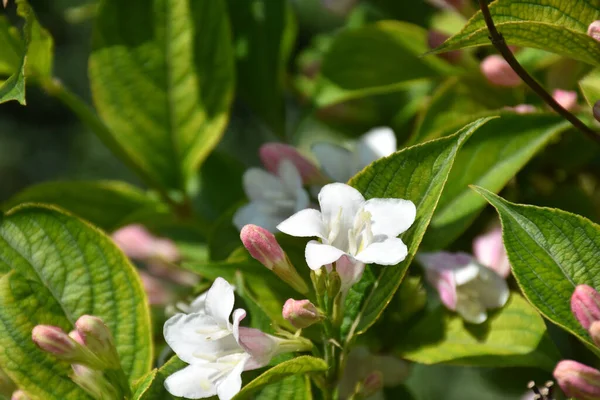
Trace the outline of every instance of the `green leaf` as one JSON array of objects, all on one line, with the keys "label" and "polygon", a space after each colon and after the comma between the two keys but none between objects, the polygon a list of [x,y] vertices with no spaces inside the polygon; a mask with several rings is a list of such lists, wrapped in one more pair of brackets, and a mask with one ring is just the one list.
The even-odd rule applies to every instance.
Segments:
[{"label": "green leaf", "polygon": [[406,359],[423,364],[447,363],[458,365],[486,367],[507,367],[526,366],[539,367],[551,371],[561,356],[546,332],[546,327],[542,318],[521,296],[513,293],[507,304],[501,309],[493,313],[485,323],[479,325],[467,324],[456,313],[451,313],[441,306],[437,308],[413,327],[398,343],[396,350]]},{"label": "green leaf", "polygon": [[0,223],[0,274],[5,274],[0,283],[0,366],[19,386],[35,397],[46,399],[77,399],[86,398],[82,391],[67,377],[70,369],[67,363],[57,363],[54,358],[38,349],[31,340],[31,331],[36,324],[46,324],[58,326],[69,332],[79,316],[87,314],[101,317],[113,333],[123,369],[132,382],[150,371],[152,356],[152,343],[148,305],[139,277],[127,259],[106,235],[87,223],[51,208],[29,206],[13,209],[4,216]]},{"label": "green leaf", "polygon": [[595,69],[587,75],[579,82],[579,86],[589,106],[593,107],[596,102],[600,100],[600,69]]},{"label": "green leaf", "polygon": [[145,178],[154,185],[167,189],[186,190],[200,165],[221,138],[228,116],[228,109],[232,99],[234,80],[233,52],[224,0],[161,0],[149,3],[145,0],[135,0],[124,2],[117,0],[103,0],[100,4],[93,37],[93,48],[89,64],[89,72],[93,97],[99,113],[111,130],[103,140],[121,147],[120,155],[137,166]]},{"label": "green leaf", "polygon": [[146,209],[152,209],[161,204],[147,195],[141,190],[124,182],[114,181],[61,181],[43,183],[32,186],[17,194],[3,204],[2,209],[7,210],[24,203],[44,203],[58,206],[90,222],[106,231],[110,232],[131,221],[131,217],[142,212]]},{"label": "green leaf", "polygon": [[385,21],[357,29],[346,30],[338,35],[323,60],[319,86],[315,101],[321,107],[371,95],[389,93],[405,89],[407,85],[415,81],[437,77],[454,69],[437,57],[422,58],[421,55],[428,50],[426,30],[416,25],[397,21]]},{"label": "green leaf", "polygon": [[443,249],[466,230],[486,204],[485,200],[470,190],[468,186],[472,184],[484,187],[494,192],[499,192],[533,156],[543,148],[549,141],[570,127],[570,124],[558,116],[549,114],[541,114],[521,115],[509,112],[503,112],[500,119],[492,121],[480,129],[464,146],[457,157],[423,243],[429,249]]},{"label": "green leaf", "polygon": [[328,369],[328,365],[324,360],[310,356],[302,356],[283,362],[268,370],[242,388],[242,389],[233,399],[240,400],[250,398],[252,394],[266,386],[280,381],[292,375],[302,375],[317,372],[322,372]]},{"label": "green leaf", "polygon": [[591,347],[596,348],[589,335],[576,319],[571,311],[570,298],[577,284],[586,284],[600,290],[600,267],[598,263],[600,256],[600,226],[580,216],[555,209],[514,204],[480,187],[473,187],[475,191],[484,197],[498,212],[502,223],[503,239],[514,275],[526,298],[546,317],[551,321],[576,335]]},{"label": "green leaf", "polygon": [[[598,3],[585,0],[573,0],[569,1],[555,0],[496,0],[489,7],[496,26],[508,44],[542,49],[594,65],[600,65],[600,47],[594,39],[587,35],[587,30],[590,23],[600,18],[600,8]],[[450,38],[441,46],[435,49],[435,53],[450,51],[470,47],[490,44],[488,31],[482,13],[478,12],[460,32]]]},{"label": "green leaf", "polygon": [[[350,180],[349,184],[357,189],[367,198],[399,198],[411,200],[416,205],[417,213],[415,223],[401,237],[409,249],[405,260],[396,266],[380,267],[370,267],[372,272],[365,275],[357,287],[359,291],[350,291],[349,302],[359,302],[364,299],[360,311],[347,316],[344,322],[346,328],[351,324],[347,341],[355,334],[360,334],[370,327],[378,318],[392,298],[399,286],[409,265],[417,251],[422,238],[434,212],[458,151],[466,140],[480,127],[492,118],[485,118],[469,124],[454,135],[404,149],[386,158],[376,161]],[[371,286],[370,293],[366,290]]]},{"label": "green leaf", "polygon": [[0,18],[0,46],[4,54],[0,63],[0,72],[12,74],[0,86],[0,103],[16,99],[22,105],[26,105],[25,94],[26,77],[30,77],[41,82],[50,79],[52,75],[53,49],[53,40],[49,33],[40,25],[33,10],[26,0],[16,0],[17,8],[17,14],[25,20],[23,28],[23,38],[19,37],[9,25],[5,18]]},{"label": "green leaf", "polygon": [[287,61],[293,46],[296,35],[296,25],[290,1],[280,1],[258,0],[246,1],[228,0],[228,9],[232,24],[237,65],[237,90],[239,95],[250,108],[275,132],[280,135],[284,135],[284,109],[283,88],[285,77]]},{"label": "green leaf", "polygon": [[254,397],[257,400],[312,400],[313,396],[312,395],[311,386],[309,377],[305,375],[292,375],[276,383],[267,386]]},{"label": "green leaf", "polygon": [[177,356],[174,356],[162,366],[160,368],[152,370],[133,384],[133,400],[152,400],[168,398],[169,395],[164,386],[164,382],[167,377],[185,367],[187,364],[180,360]]}]

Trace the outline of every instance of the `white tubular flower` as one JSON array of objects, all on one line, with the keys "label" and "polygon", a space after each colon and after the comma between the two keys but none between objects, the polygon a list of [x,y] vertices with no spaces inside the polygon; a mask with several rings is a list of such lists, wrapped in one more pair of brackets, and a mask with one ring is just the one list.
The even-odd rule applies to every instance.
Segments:
[{"label": "white tubular flower", "polygon": [[493,270],[480,264],[468,254],[460,253],[436,252],[438,253],[422,253],[417,255],[417,259],[425,269],[427,279],[438,291],[441,301],[447,308],[460,314],[463,319],[470,323],[479,324],[487,321],[487,310],[503,307],[509,298],[509,289],[504,279]]},{"label": "white tubular flower", "polygon": [[335,181],[345,183],[358,172],[368,165],[380,158],[385,157],[395,152],[397,148],[395,133],[389,128],[385,127],[379,127],[371,130],[361,137],[355,146],[354,152],[343,147],[329,143],[317,143],[312,146],[312,151],[326,174]]},{"label": "white tubular flower", "polygon": [[361,193],[346,184],[334,183],[323,187],[318,196],[321,211],[310,209],[300,211],[278,225],[279,230],[290,235],[300,237],[318,237],[322,242],[312,240],[306,245],[305,255],[308,266],[314,270],[337,261],[343,256],[347,256],[352,261],[385,265],[394,265],[404,260],[407,254],[407,247],[397,236],[408,229],[414,222],[416,214],[416,207],[411,201],[399,199],[375,199],[365,200]]},{"label": "white tubular flower", "polygon": [[292,162],[286,159],[279,163],[277,176],[258,168],[251,168],[244,173],[243,180],[244,191],[251,202],[238,209],[233,218],[234,225],[240,230],[247,224],[258,225],[274,233],[276,225],[294,213],[309,206],[309,197],[303,186],[302,177]]}]

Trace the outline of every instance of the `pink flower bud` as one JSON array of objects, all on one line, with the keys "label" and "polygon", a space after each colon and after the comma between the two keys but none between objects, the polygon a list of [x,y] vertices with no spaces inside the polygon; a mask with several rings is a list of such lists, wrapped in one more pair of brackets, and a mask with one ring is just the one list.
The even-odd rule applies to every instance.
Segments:
[{"label": "pink flower bud", "polygon": [[513,107],[506,107],[505,109],[512,111],[518,114],[529,114],[537,112],[537,108],[533,105],[529,104],[520,104]]},{"label": "pink flower bud", "polygon": [[152,252],[152,246],[154,239],[152,235],[141,225],[136,224],[126,226],[116,231],[112,235],[112,239],[128,257],[137,260],[146,260]]},{"label": "pink flower bud", "polygon": [[563,391],[568,397],[572,397],[581,400],[592,400],[600,398],[600,371],[575,361],[567,360],[563,360],[557,364],[553,374],[559,385]]},{"label": "pink flower bud", "polygon": [[591,37],[597,41],[600,41],[600,20],[599,22],[598,20],[591,23],[588,28],[587,34]]},{"label": "pink flower bud", "polygon": [[521,85],[521,79],[504,58],[499,55],[492,55],[485,58],[480,65],[481,71],[488,81],[494,85],[505,87],[515,87]]},{"label": "pink flower bud", "polygon": [[22,390],[16,390],[16,391],[12,393],[11,400],[31,400],[31,398]]},{"label": "pink flower bud", "polygon": [[62,359],[69,360],[74,359],[80,354],[78,350],[79,344],[68,335],[59,327],[46,325],[36,325],[32,331],[32,339],[39,348]]},{"label": "pink flower bud", "polygon": [[586,285],[578,285],[575,290],[571,298],[571,309],[573,313],[582,326],[587,330],[591,326],[592,322],[600,320],[600,293],[590,286]]},{"label": "pink flower bud", "polygon": [[76,330],[74,330],[69,333],[69,337],[70,337],[78,343],[83,346],[85,346],[85,342],[83,336]]},{"label": "pink flower bud", "polygon": [[309,160],[301,154],[295,147],[280,143],[266,143],[260,147],[259,154],[262,162],[266,169],[273,174],[277,175],[279,171],[279,165],[282,160],[286,159],[294,165],[300,174],[302,180],[305,184],[322,182],[323,178],[319,169]]},{"label": "pink flower bud", "polygon": [[374,395],[383,388],[383,374],[379,371],[373,371],[366,376],[363,382],[363,386],[360,394],[362,398],[366,398],[370,397]]},{"label": "pink flower bud", "polygon": [[501,276],[505,278],[510,274],[510,266],[502,238],[502,232],[501,227],[498,227],[485,234],[476,237],[473,242],[473,253],[478,262],[492,269]]},{"label": "pink flower bud", "polygon": [[[434,49],[438,47],[444,43],[449,37],[449,36],[441,32],[434,30],[430,30],[427,37],[429,49]],[[438,56],[444,59],[450,63],[455,64],[460,62],[462,57],[462,52],[458,50],[438,54]]]},{"label": "pink flower bud", "polygon": [[594,321],[590,326],[588,331],[593,340],[596,345],[596,346],[600,347],[600,321]]},{"label": "pink flower bud", "polygon": [[109,329],[100,318],[88,315],[83,315],[77,320],[75,324],[77,331],[83,339],[88,349],[96,355],[104,364],[104,368],[120,368],[119,360],[112,335]]},{"label": "pink flower bud", "polygon": [[250,255],[278,276],[296,290],[301,293],[308,293],[308,287],[289,260],[287,256],[272,233],[265,229],[256,225],[244,225],[240,233],[240,237],[244,246],[249,251]]},{"label": "pink flower bud", "polygon": [[600,100],[596,102],[593,107],[593,115],[595,119],[599,122],[600,122]]},{"label": "pink flower bud", "polygon": [[576,91],[571,91],[556,89],[553,93],[553,98],[564,108],[569,111],[574,110],[577,106],[577,101],[578,97]]},{"label": "pink flower bud", "polygon": [[295,327],[299,329],[305,328],[314,324],[322,320],[323,317],[316,307],[308,299],[300,300],[295,300],[290,298],[284,304],[282,312],[283,317]]}]

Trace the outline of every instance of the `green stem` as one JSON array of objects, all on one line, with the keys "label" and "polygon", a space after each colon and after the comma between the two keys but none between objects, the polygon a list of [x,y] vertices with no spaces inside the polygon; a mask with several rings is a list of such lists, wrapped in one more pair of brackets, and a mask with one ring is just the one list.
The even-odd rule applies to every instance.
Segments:
[{"label": "green stem", "polygon": [[600,135],[563,107],[528,73],[516,59],[506,43],[501,33],[497,30],[492,17],[486,0],[479,0],[479,4],[490,35],[490,39],[492,43],[511,67],[528,86],[546,103],[555,111],[569,121],[575,127],[593,140],[600,143]]}]

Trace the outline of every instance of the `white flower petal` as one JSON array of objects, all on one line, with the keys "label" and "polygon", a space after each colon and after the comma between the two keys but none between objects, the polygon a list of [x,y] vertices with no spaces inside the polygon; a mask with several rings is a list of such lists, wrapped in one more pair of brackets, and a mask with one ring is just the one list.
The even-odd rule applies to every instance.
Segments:
[{"label": "white flower petal", "polygon": [[463,319],[468,322],[475,324],[479,324],[485,322],[487,318],[487,313],[485,307],[479,301],[468,299],[463,299],[459,296],[456,308],[456,312],[460,314]]},{"label": "white flower petal", "polygon": [[307,264],[311,269],[316,270],[324,265],[332,263],[338,260],[342,256],[346,254],[343,251],[330,245],[320,243],[316,241],[311,241],[306,245],[305,254]]},{"label": "white flower petal", "polygon": [[247,353],[241,353],[241,355],[236,354],[229,357],[227,360],[223,359],[219,361],[230,363],[234,366],[229,373],[225,375],[223,379],[216,382],[217,392],[220,400],[230,400],[240,391],[242,384],[241,374],[244,370],[245,365],[250,357]]},{"label": "white flower petal", "polygon": [[408,200],[387,198],[385,199],[374,198],[366,201],[363,208],[370,213],[372,218],[372,229],[373,235],[383,235],[395,237],[404,232],[414,223],[416,215],[416,208],[412,201]]},{"label": "white flower petal", "polygon": [[183,361],[191,364],[212,362],[223,354],[239,348],[238,344],[227,328],[224,328],[217,325],[213,317],[202,313],[193,313],[191,314],[177,314],[165,322],[163,329],[163,334],[166,342]]},{"label": "white flower petal", "polygon": [[205,305],[205,310],[207,314],[212,316],[221,327],[229,327],[229,319],[233,309],[235,299],[233,287],[224,279],[219,276],[213,283],[207,294]]},{"label": "white flower petal", "polygon": [[376,160],[390,155],[395,152],[397,148],[396,138],[392,129],[388,127],[379,127],[372,129],[362,136],[357,144],[356,149],[361,168],[363,168]]},{"label": "white flower petal", "polygon": [[283,185],[288,193],[292,194],[297,193],[299,189],[302,190],[303,185],[302,178],[299,172],[291,161],[287,159],[283,159],[280,163],[278,167],[278,175]]},{"label": "white flower petal", "polygon": [[336,182],[346,183],[359,169],[354,160],[353,153],[343,147],[328,143],[314,143],[311,148],[312,151],[326,175]]},{"label": "white flower petal", "polygon": [[503,307],[508,300],[510,293],[508,286],[505,280],[492,270],[485,267],[481,267],[482,269],[480,272],[478,281],[479,297],[484,307],[491,309]]},{"label": "white flower petal", "polygon": [[318,237],[324,239],[326,238],[326,232],[321,213],[317,210],[313,209],[306,209],[296,213],[276,226],[278,230],[289,235],[299,237]]},{"label": "white flower petal", "polygon": [[473,260],[473,261],[461,267],[454,270],[454,275],[455,281],[457,286],[461,286],[466,284],[475,280],[479,277],[480,272],[482,271],[482,267]]},{"label": "white flower petal", "polygon": [[375,242],[369,245],[355,256],[356,259],[370,265],[372,263],[382,265],[395,265],[404,260],[408,253],[407,247],[400,238],[388,238],[380,242]]},{"label": "white flower petal", "polygon": [[178,397],[182,397],[190,399],[197,399],[210,397],[217,394],[217,390],[210,378],[217,370],[199,365],[190,365],[166,378],[164,383],[166,390],[171,394]]},{"label": "white flower petal", "polygon": [[203,292],[205,293],[200,294],[197,298],[190,303],[188,308],[187,313],[205,313],[205,303],[208,292]]},{"label": "white flower petal", "polygon": [[233,313],[232,320],[233,318],[232,333],[237,343],[238,342],[239,344],[239,325],[242,319],[244,319],[246,315],[246,311],[243,309],[236,309]]},{"label": "white flower petal", "polygon": [[267,200],[273,197],[283,196],[285,192],[285,187],[281,180],[276,176],[264,170],[257,168],[251,168],[246,170],[243,176],[243,186],[246,194],[250,200]]},{"label": "white flower petal", "polygon": [[233,216],[233,223],[240,231],[245,225],[252,224],[265,228],[271,232],[275,232],[277,226],[283,219],[265,211],[269,209],[273,209],[273,205],[266,204],[259,202],[251,202],[239,208]]},{"label": "white flower petal", "polygon": [[345,248],[342,244],[347,242],[347,232],[353,228],[354,220],[356,215],[366,201],[359,191],[348,185],[341,183],[333,183],[324,186],[320,192],[318,198],[325,226],[330,229],[339,223],[339,233],[338,237],[341,241],[340,245],[336,245],[336,247]]}]

